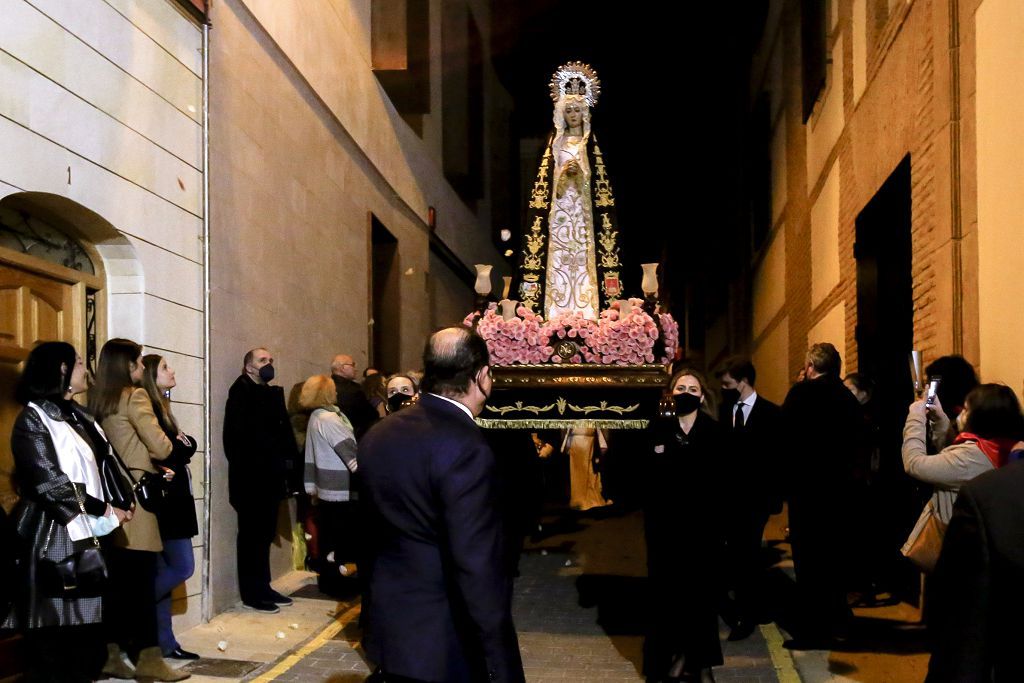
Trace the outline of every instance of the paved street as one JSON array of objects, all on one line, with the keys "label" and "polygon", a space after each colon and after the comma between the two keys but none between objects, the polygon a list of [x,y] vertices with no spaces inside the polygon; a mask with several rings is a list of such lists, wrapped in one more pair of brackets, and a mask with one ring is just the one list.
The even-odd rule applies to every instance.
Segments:
[{"label": "paved street", "polygon": [[[546,518],[543,538],[526,546],[516,585],[514,609],[527,678],[530,683],[602,681],[640,682],[644,588],[644,554],[641,514],[633,513],[622,516],[563,516]],[[275,585],[295,598],[295,605],[274,616],[241,611],[229,612],[180,636],[184,646],[203,655],[203,660],[187,665],[196,682],[265,681],[324,683],[360,683],[370,671],[360,648],[359,600],[337,601],[318,592],[313,575],[298,571]],[[921,648],[922,633],[911,624],[917,614],[906,606],[857,611],[870,634],[863,642],[843,652],[790,652],[781,646],[786,634],[773,625],[762,626],[751,638],[739,643],[727,643],[725,625],[721,633],[726,665],[715,670],[716,679],[723,683],[858,681],[869,683],[902,683],[922,680],[927,658]],[[782,537],[777,519],[768,536]]]}]

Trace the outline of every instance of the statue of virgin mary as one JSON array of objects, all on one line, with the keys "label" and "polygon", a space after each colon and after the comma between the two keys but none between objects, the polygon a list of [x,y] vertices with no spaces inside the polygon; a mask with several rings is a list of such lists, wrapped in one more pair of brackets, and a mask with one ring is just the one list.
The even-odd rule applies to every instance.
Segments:
[{"label": "statue of virgin mary", "polygon": [[565,312],[580,312],[584,317],[595,319],[621,291],[617,226],[614,198],[601,151],[591,127],[591,112],[600,94],[600,82],[592,67],[578,62],[571,62],[558,69],[551,79],[551,94],[554,101],[554,129],[548,139],[531,194],[519,268],[519,294],[524,305],[548,319]]}]

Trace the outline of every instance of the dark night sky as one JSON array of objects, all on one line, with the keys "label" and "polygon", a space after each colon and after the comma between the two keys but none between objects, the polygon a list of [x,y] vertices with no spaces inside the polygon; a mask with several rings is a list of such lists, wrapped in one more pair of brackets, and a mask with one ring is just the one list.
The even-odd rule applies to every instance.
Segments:
[{"label": "dark night sky", "polygon": [[[544,136],[550,131],[552,106],[547,87],[551,74],[560,64],[576,59],[591,64],[601,77],[602,95],[592,115],[593,129],[599,137],[616,195],[627,289],[639,294],[639,262],[665,260],[665,288],[679,293],[683,281],[698,282],[713,288],[737,250],[736,243],[746,221],[746,201],[740,183],[744,155],[743,134],[747,99],[749,54],[760,33],[764,3],[758,0],[736,3],[572,3],[553,0],[495,1],[493,5],[494,64],[516,103],[515,122],[522,137]],[[523,202],[528,188],[520,188]]]}]

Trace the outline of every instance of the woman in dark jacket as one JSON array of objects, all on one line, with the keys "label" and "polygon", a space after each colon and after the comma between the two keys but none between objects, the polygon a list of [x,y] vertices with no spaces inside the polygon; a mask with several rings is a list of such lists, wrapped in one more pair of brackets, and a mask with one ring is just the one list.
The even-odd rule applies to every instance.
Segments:
[{"label": "woman in dark jacket", "polygon": [[670,383],[676,417],[653,424],[645,455],[645,528],[651,608],[650,629],[644,645],[644,672],[648,682],[679,681],[714,681],[710,668],[724,663],[718,633],[717,605],[723,533],[717,522],[721,515],[717,509],[722,493],[720,470],[724,436],[717,422],[712,418],[713,408],[703,375],[688,367],[677,372]]},{"label": "woman in dark jacket", "polygon": [[111,507],[105,500],[98,464],[111,455],[104,434],[84,409],[70,399],[87,389],[86,371],[82,360],[69,343],[48,341],[36,347],[29,356],[16,391],[17,400],[25,405],[15,423],[11,438],[19,500],[12,517],[19,539],[23,542],[21,582],[14,606],[1,627],[20,629],[25,637],[30,681],[92,681],[104,662],[101,595],[59,593],[45,584],[39,571],[41,561],[60,562],[74,553],[95,547],[97,535],[103,536],[131,517],[131,512]]},{"label": "woman in dark jacket", "polygon": [[175,373],[165,358],[155,353],[143,356],[144,372],[142,384],[151,401],[154,413],[161,427],[173,446],[172,454],[160,464],[174,471],[174,476],[167,486],[167,496],[157,516],[164,549],[157,560],[156,586],[158,637],[163,656],[183,660],[198,659],[198,655],[181,648],[173,633],[171,614],[171,592],[193,575],[195,569],[192,538],[199,533],[189,464],[197,449],[196,441],[180,429],[170,407],[170,392],[176,385]]}]

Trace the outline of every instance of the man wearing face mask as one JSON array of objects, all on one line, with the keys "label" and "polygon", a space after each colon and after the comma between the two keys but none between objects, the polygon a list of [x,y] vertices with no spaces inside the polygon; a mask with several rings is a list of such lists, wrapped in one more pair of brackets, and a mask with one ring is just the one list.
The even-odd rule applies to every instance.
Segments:
[{"label": "man wearing face mask", "polygon": [[239,590],[245,608],[266,613],[279,612],[279,605],[291,605],[291,599],[276,592],[270,586],[269,549],[274,539],[279,503],[288,494],[289,463],[299,460],[287,413],[283,389],[269,384],[275,377],[273,358],[268,349],[257,347],[246,353],[243,362],[243,371],[230,388],[225,409],[223,439],[225,455],[229,464],[229,501],[238,514],[237,557]]},{"label": "man wearing face mask", "polygon": [[496,459],[475,422],[492,389],[487,344],[468,327],[450,327],[431,335],[424,352],[424,374],[419,402],[395,412],[369,430],[358,447],[368,546],[368,583],[363,602],[366,654],[377,663],[384,681],[444,681],[452,683],[475,681],[521,682],[524,675],[511,613],[512,582],[505,559]]},{"label": "man wearing face mask", "polygon": [[720,374],[722,403],[718,418],[727,435],[730,460],[734,467],[727,535],[729,586],[734,592],[735,600],[731,611],[732,631],[728,639],[734,641],[744,639],[752,634],[758,622],[764,620],[766,608],[762,601],[759,588],[761,564],[760,551],[765,525],[770,515],[781,511],[782,499],[780,488],[779,433],[782,416],[780,407],[759,395],[755,389],[756,369],[748,358],[734,357],[727,360]]}]

